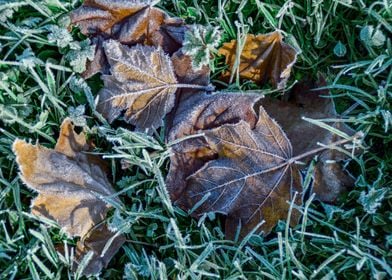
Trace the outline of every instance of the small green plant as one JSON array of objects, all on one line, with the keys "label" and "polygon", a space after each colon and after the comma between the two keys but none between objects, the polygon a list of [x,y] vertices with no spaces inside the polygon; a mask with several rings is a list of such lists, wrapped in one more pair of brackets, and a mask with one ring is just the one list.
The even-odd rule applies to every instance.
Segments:
[{"label": "small green plant", "polygon": [[221,32],[218,27],[197,25],[192,25],[190,29],[186,31],[185,36],[183,47],[182,49],[184,53],[192,57],[192,65],[196,70],[200,70],[204,66],[208,66],[213,70],[213,64],[211,58],[217,54],[217,48],[220,44],[221,38]]}]

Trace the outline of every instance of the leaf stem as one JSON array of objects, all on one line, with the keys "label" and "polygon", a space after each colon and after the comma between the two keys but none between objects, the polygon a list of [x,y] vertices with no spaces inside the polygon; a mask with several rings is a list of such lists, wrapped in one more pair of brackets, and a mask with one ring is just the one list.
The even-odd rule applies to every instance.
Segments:
[{"label": "leaf stem", "polygon": [[206,86],[190,84],[175,84],[175,87],[178,88],[186,88],[197,89],[201,89],[211,92],[209,91],[213,91],[215,90],[215,86],[214,86],[211,84],[210,84]]},{"label": "leaf stem", "polygon": [[116,95],[109,98],[102,102],[102,103],[111,101],[111,100],[127,96],[133,93],[138,95],[151,92],[151,91],[162,90],[170,88],[182,88],[199,89],[211,92],[216,88],[214,86],[210,84],[206,86],[190,84],[165,84],[165,85],[148,88],[141,90],[130,91],[124,94]]}]

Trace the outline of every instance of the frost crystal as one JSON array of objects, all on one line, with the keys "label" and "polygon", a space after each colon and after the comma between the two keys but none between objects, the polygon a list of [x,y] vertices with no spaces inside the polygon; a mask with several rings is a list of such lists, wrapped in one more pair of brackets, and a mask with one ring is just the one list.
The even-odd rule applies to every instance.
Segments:
[{"label": "frost crystal", "polygon": [[376,29],[371,25],[362,28],[360,32],[360,38],[367,46],[372,47],[380,47],[384,45],[386,38],[382,31],[378,28]]},{"label": "frost crystal", "polygon": [[46,27],[50,33],[47,35],[49,43],[56,43],[56,45],[60,48],[64,48],[68,46],[73,40],[72,36],[71,35],[68,31],[67,29],[54,25],[50,25]]},{"label": "frost crystal", "polygon": [[27,48],[28,49],[25,49],[21,55],[17,56],[17,60],[21,63],[21,67],[23,71],[29,68],[35,67],[38,64],[43,64],[43,62],[35,56],[35,55],[32,50]]},{"label": "frost crystal", "polygon": [[365,211],[370,214],[374,214],[381,205],[381,203],[385,196],[387,192],[387,189],[383,188],[379,189],[376,189],[372,187],[369,191],[368,193],[362,192],[361,192],[360,196],[359,201],[362,205]]}]

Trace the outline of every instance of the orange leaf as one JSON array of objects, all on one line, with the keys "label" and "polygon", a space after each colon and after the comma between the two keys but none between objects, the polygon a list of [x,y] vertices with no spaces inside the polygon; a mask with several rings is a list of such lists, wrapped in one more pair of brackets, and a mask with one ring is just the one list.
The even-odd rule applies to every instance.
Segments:
[{"label": "orange leaf", "polygon": [[[39,193],[37,197],[32,203],[32,213],[55,221],[71,236],[78,236],[84,239],[88,239],[90,243],[106,243],[115,233],[106,234],[104,239],[95,240],[90,238],[95,235],[96,227],[103,222],[110,207],[101,197],[109,196],[115,193],[105,174],[105,169],[101,159],[85,153],[89,148],[85,136],[85,132],[76,133],[73,125],[70,119],[65,119],[61,127],[60,135],[54,150],[38,145],[33,145],[17,138],[13,145],[13,150],[16,155],[16,160],[21,171],[20,176],[23,182],[29,187]],[[91,246],[79,254],[81,259],[88,249],[94,251],[93,261],[87,266],[85,273],[89,271],[94,274],[99,272],[103,266],[95,266],[91,265],[98,262],[106,265],[112,256],[107,254],[101,256],[102,248]],[[111,245],[109,252],[117,251],[125,240],[120,234]],[[100,226],[100,230],[108,231]]]},{"label": "orange leaf", "polygon": [[237,59],[239,60],[239,65],[238,69],[240,78],[252,80],[259,84],[263,84],[270,80],[272,85],[278,88],[284,88],[287,81],[290,75],[292,67],[296,61],[297,53],[294,48],[283,42],[283,37],[280,32],[276,31],[268,34],[254,35],[250,34],[246,36],[246,40],[239,59],[237,55],[237,41],[233,39],[230,43],[225,43],[219,50],[219,54],[226,56],[226,64],[229,65],[229,71],[223,72],[223,78],[229,80],[234,74],[237,69],[233,69]]}]

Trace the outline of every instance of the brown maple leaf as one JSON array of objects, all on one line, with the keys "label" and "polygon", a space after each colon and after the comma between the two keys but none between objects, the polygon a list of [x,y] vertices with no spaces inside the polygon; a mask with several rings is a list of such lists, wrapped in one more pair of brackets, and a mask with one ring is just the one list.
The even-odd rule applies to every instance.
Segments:
[{"label": "brown maple leaf", "polygon": [[[255,95],[245,95],[237,93],[229,94],[224,94],[218,93],[210,95],[203,93],[199,93],[188,97],[185,101],[181,102],[178,107],[175,114],[168,137],[168,141],[173,141],[200,133],[206,130],[218,127],[224,124],[232,124],[237,123],[242,120],[247,122],[253,127],[257,120],[257,116],[253,109],[253,105],[262,97]],[[181,197],[186,187],[186,178],[191,175],[202,167],[208,161],[214,159],[218,156],[217,152],[211,149],[202,136],[181,141],[172,147],[172,154],[170,158],[170,167],[166,182],[172,200],[175,201]]]},{"label": "brown maple leaf", "polygon": [[[293,199],[295,191],[299,193],[296,197],[295,203],[299,205],[302,203],[300,174],[294,162],[291,144],[278,124],[270,118],[264,110],[260,107],[258,120],[254,128],[244,121],[234,124],[226,124],[214,129],[205,131],[205,141],[214,152],[219,155],[217,159],[211,160],[195,173],[187,178],[185,190],[177,202],[180,207],[186,209],[191,209],[203,199],[203,203],[192,214],[198,215],[208,212],[217,212],[227,215],[226,224],[226,235],[230,238],[234,237],[238,225],[241,225],[241,237],[249,232],[258,224],[265,220],[260,229],[267,234],[280,219],[286,219],[290,201]],[[297,222],[299,215],[294,210],[292,220],[293,225]]]},{"label": "brown maple leaf", "polygon": [[93,35],[101,33],[112,35],[112,27],[125,19],[144,9],[154,2],[150,0],[140,0],[136,1],[118,0],[109,1],[103,0],[84,0],[83,5],[70,13],[71,24],[78,26],[84,35]]},{"label": "brown maple leaf", "polygon": [[99,102],[97,109],[110,122],[120,116],[123,111],[125,111],[124,119],[140,130],[150,130],[158,127],[162,125],[163,119],[167,113],[171,111],[175,103],[175,93],[178,88],[203,89],[209,89],[204,86],[178,83],[170,57],[164,53],[161,49],[153,47],[138,45],[130,48],[121,44],[114,40],[110,40],[104,44],[106,55],[111,66],[111,75],[103,75],[104,87],[99,94]]},{"label": "brown maple leaf", "polygon": [[111,75],[103,75],[104,87],[99,94],[99,101],[97,109],[110,123],[126,110],[124,119],[140,129],[155,128],[161,126],[163,117],[172,109],[175,99],[174,94],[177,88],[177,80],[174,73],[170,58],[162,50],[152,47],[137,45],[130,48],[115,41],[111,40],[105,43],[105,52],[111,67],[110,71]]},{"label": "brown maple leaf", "polygon": [[[113,39],[130,46],[138,43],[155,46],[161,46],[165,52],[171,54],[181,48],[186,28],[183,21],[178,18],[172,18],[163,11],[157,8],[151,7],[158,1],[146,0],[115,0],[111,1],[93,0],[85,0],[82,6],[70,13],[71,25],[78,26],[83,34],[92,37],[97,49],[96,52],[96,57],[93,63],[88,64],[83,76],[87,78],[101,71],[105,71],[105,62],[104,53],[102,50],[102,40]],[[98,37],[102,39],[96,40],[93,39]]]},{"label": "brown maple leaf", "polygon": [[[21,179],[27,186],[39,193],[36,199],[32,201],[31,212],[36,215],[42,216],[55,221],[71,236],[78,236],[90,244],[105,243],[116,233],[109,232],[104,224],[101,224],[105,219],[110,206],[100,198],[114,194],[115,192],[108,180],[104,171],[104,165],[98,157],[83,153],[89,149],[84,132],[76,133],[73,124],[69,119],[65,119],[61,126],[60,135],[54,150],[48,149],[39,145],[33,145],[18,139],[13,143],[13,150],[16,155],[16,160],[19,166]],[[109,262],[113,255],[123,245],[124,239],[120,234],[112,243],[108,251],[101,257],[103,246],[93,246],[85,247],[82,243],[78,244],[79,252],[77,262],[90,250],[94,252],[92,260],[87,266],[84,272],[86,274],[96,274]],[[108,232],[103,239],[96,239],[95,236],[103,236],[96,233],[96,229]]]},{"label": "brown maple leaf", "polygon": [[[294,198],[293,193],[297,192],[294,203],[298,205],[302,204],[302,191],[300,169],[296,163],[313,155],[329,150],[329,147],[318,147],[308,146],[300,153],[294,154],[289,140],[281,127],[260,106],[258,120],[252,110],[254,103],[257,99],[240,100],[240,96],[229,96],[222,94],[208,97],[200,97],[202,101],[194,102],[190,98],[188,106],[192,104],[199,104],[194,108],[186,108],[180,110],[169,135],[169,140],[174,140],[200,132],[204,132],[204,137],[189,138],[173,146],[169,173],[167,179],[168,189],[172,200],[184,210],[197,209],[191,214],[197,217],[207,212],[218,212],[226,215],[226,234],[227,238],[233,238],[237,230],[237,225],[241,225],[241,237],[253,230],[262,220],[266,221],[260,228],[266,235],[276,224],[278,220],[287,218],[289,203]],[[353,140],[355,136],[328,144],[335,146],[344,144]],[[299,217],[299,212],[295,210],[290,219],[291,225],[295,225]]]},{"label": "brown maple leaf", "polygon": [[[327,85],[324,79],[320,78],[318,82],[306,79],[295,85],[291,92],[284,95],[280,100],[272,98],[266,98],[261,101],[262,105],[269,114],[272,117],[279,123],[292,143],[294,155],[298,155],[317,147],[319,142],[327,145],[340,139],[339,135],[334,134],[327,130],[302,119],[304,117],[315,119],[339,119],[332,97],[327,89],[312,91],[314,88],[323,87]],[[317,163],[315,167],[313,185],[313,190],[316,194],[318,199],[327,202],[333,202],[345,191],[347,187],[353,184],[353,179],[344,172],[339,162],[348,158],[345,154],[333,149],[328,149],[319,154]],[[354,135],[354,131],[342,122],[337,121],[329,124],[350,136]],[[312,160],[313,156],[310,156],[306,161]]]},{"label": "brown maple leaf", "polygon": [[222,77],[227,80],[234,76],[237,69],[234,69],[237,59],[239,59],[238,66],[239,76],[242,78],[252,80],[259,84],[263,84],[270,81],[272,85],[280,89],[284,87],[290,75],[292,67],[296,61],[297,53],[295,49],[289,45],[283,42],[283,37],[279,31],[276,31],[271,33],[258,35],[248,34],[239,58],[237,58],[237,41],[233,39],[230,43],[225,43],[219,50],[219,54],[224,55],[226,64],[229,65],[229,71],[224,72]]}]

